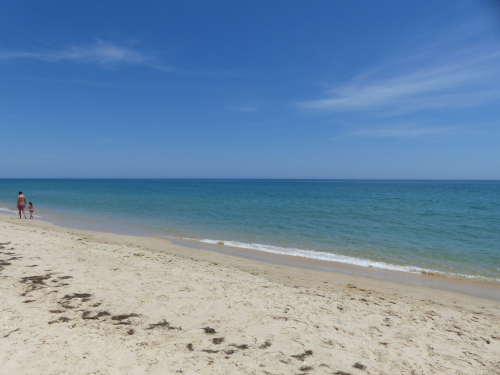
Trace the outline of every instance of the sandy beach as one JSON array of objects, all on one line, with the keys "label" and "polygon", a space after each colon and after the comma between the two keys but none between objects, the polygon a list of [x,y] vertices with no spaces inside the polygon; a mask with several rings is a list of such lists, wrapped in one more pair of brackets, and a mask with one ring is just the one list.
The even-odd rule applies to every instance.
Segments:
[{"label": "sandy beach", "polygon": [[158,238],[136,237],[61,228],[39,220],[20,220],[14,215],[0,214],[0,374],[212,374],[500,374],[500,302],[436,290],[329,272],[323,272],[260,262],[210,251],[179,246]]}]

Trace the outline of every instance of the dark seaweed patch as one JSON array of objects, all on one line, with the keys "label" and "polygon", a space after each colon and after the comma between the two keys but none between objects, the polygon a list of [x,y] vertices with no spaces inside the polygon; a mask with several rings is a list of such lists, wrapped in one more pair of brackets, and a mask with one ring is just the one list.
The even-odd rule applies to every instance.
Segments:
[{"label": "dark seaweed patch", "polygon": [[61,317],[57,319],[52,321],[49,321],[48,324],[50,324],[62,322],[66,322],[70,321],[70,319],[66,317]]},{"label": "dark seaweed patch", "polygon": [[271,342],[266,340],[263,344],[259,346],[259,349],[265,349],[271,346],[272,345]]},{"label": "dark seaweed patch", "polygon": [[190,351],[194,351],[193,345],[194,344],[190,343],[186,345],[187,349]]},{"label": "dark seaweed patch", "polygon": [[22,277],[20,282],[27,285],[27,289],[23,294],[22,292],[21,296],[25,296],[32,291],[46,287],[45,281],[49,279],[51,276],[50,272],[48,274],[37,276]]},{"label": "dark seaweed patch", "polygon": [[52,313],[56,314],[66,312],[63,310],[49,310],[50,313]]},{"label": "dark seaweed patch", "polygon": [[61,298],[61,301],[58,302],[61,306],[67,309],[72,309],[76,307],[71,305],[71,302],[76,299],[81,300],[81,302],[86,302],[90,300],[92,295],[89,293],[74,293],[72,294],[68,294]]},{"label": "dark seaweed patch", "polygon": [[89,315],[93,312],[89,311],[84,311],[82,314],[82,319],[89,320],[93,319],[97,319],[97,317],[95,316],[93,317]]},{"label": "dark seaweed patch", "polygon": [[125,314],[112,316],[111,320],[116,320],[120,321],[131,318],[132,317],[137,317],[140,315],[133,313],[129,314]]},{"label": "dark seaweed patch", "polygon": [[367,367],[359,362],[358,362],[354,364],[353,367],[358,369],[365,370],[366,368]]},{"label": "dark seaweed patch", "polygon": [[305,358],[312,355],[313,354],[312,350],[308,350],[303,353],[299,355],[292,355],[291,357],[295,358],[301,361],[304,361]]},{"label": "dark seaweed patch", "polygon": [[130,313],[132,314],[125,314],[112,316],[111,320],[119,321],[116,323],[113,324],[115,325],[131,325],[131,322],[126,320],[133,317],[139,317],[139,315],[134,313]]},{"label": "dark seaweed patch", "polygon": [[215,329],[208,327],[204,327],[203,329],[206,334],[214,334],[216,333]]},{"label": "dark seaweed patch", "polygon": [[150,330],[156,328],[162,328],[164,327],[170,330],[175,330],[173,329],[181,330],[181,327],[175,327],[171,326],[169,322],[167,322],[164,318],[164,320],[154,324],[150,324],[148,328],[145,329]]},{"label": "dark seaweed patch", "polygon": [[66,295],[61,299],[65,300],[80,299],[84,302],[88,301],[92,295],[89,293],[74,293],[70,295]]},{"label": "dark seaweed patch", "polygon": [[249,347],[249,346],[245,344],[240,345],[232,344],[230,346],[236,347],[236,348],[245,350],[250,348]]},{"label": "dark seaweed patch", "polygon": [[135,331],[134,329],[129,329],[127,332],[127,334],[132,335],[136,332]]},{"label": "dark seaweed patch", "polygon": [[26,300],[21,303],[28,303],[35,302],[35,300]]},{"label": "dark seaweed patch", "polygon": [[222,337],[218,338],[214,338],[213,337],[212,342],[217,345],[223,342],[224,340],[224,338]]},{"label": "dark seaweed patch", "polygon": [[82,313],[82,319],[89,320],[96,320],[104,316],[110,316],[111,314],[109,312],[105,311],[98,312],[98,313],[92,316],[92,312],[90,311],[86,311]]},{"label": "dark seaweed patch", "polygon": [[49,279],[51,276],[51,274],[45,274],[47,275],[35,276],[23,277],[21,278],[21,282],[27,284],[42,285],[46,285],[45,282],[45,280]]},{"label": "dark seaweed patch", "polygon": [[311,366],[303,366],[298,370],[305,372],[307,372],[313,370],[313,367]]},{"label": "dark seaweed patch", "polygon": [[212,354],[217,353],[220,351],[218,350],[214,350],[204,349],[200,351],[208,353]]}]

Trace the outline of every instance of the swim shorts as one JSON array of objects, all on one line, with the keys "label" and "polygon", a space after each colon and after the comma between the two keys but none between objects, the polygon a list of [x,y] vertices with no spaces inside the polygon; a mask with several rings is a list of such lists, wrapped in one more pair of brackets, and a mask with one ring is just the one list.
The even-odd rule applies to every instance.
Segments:
[{"label": "swim shorts", "polygon": [[25,209],[26,205],[24,204],[18,204],[18,209],[20,210]]}]

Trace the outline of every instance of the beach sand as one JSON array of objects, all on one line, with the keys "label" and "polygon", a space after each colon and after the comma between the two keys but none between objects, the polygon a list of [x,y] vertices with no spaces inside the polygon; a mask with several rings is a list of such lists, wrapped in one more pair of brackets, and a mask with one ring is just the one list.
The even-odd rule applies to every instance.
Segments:
[{"label": "beach sand", "polygon": [[179,246],[162,239],[119,235],[61,228],[39,220],[20,220],[14,215],[0,214],[0,375],[37,374],[338,374],[500,374],[500,302],[448,292],[335,273],[303,269],[256,261],[210,251]]}]

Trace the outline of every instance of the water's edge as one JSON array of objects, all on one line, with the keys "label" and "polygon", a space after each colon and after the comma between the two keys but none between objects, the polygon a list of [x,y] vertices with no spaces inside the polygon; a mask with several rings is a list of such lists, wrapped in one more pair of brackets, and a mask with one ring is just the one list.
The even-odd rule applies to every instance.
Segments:
[{"label": "water's edge", "polygon": [[[500,301],[500,282],[453,277],[452,275],[428,272],[413,272],[352,264],[330,260],[318,259],[297,255],[293,255],[276,252],[268,252],[250,248],[231,246],[231,242],[220,243],[216,240],[212,240],[189,238],[179,238],[160,234],[149,228],[131,225],[124,223],[95,221],[79,217],[71,219],[49,219],[41,216],[35,219],[45,221],[59,227],[78,230],[83,230],[102,233],[111,233],[121,235],[130,235],[140,237],[154,237],[167,240],[176,244],[186,247],[217,252],[225,254],[284,266],[345,274],[415,286],[463,294],[495,301]],[[1,209],[0,212],[16,215],[12,210]]]}]

